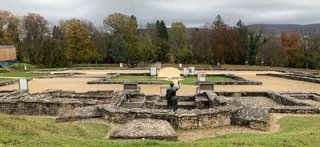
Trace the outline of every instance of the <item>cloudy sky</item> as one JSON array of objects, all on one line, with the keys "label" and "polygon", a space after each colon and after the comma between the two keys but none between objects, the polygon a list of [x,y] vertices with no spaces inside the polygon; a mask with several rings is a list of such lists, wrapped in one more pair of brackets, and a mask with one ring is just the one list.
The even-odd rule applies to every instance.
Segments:
[{"label": "cloudy sky", "polygon": [[299,24],[320,23],[320,0],[234,0],[0,0],[0,10],[6,10],[10,11],[16,15],[22,16],[31,12],[40,14],[48,19],[50,23],[54,24],[61,19],[77,18],[86,19],[98,25],[102,25],[102,20],[107,16],[115,12],[120,12],[130,15],[132,14],[137,16],[139,24],[144,24],[148,22],[153,22],[158,19],[162,19],[169,25],[174,21],[183,21],[187,26],[192,27],[202,26],[206,22],[212,22],[216,15],[220,13],[226,23],[233,24],[240,18],[247,24],[262,23],[292,23]]}]

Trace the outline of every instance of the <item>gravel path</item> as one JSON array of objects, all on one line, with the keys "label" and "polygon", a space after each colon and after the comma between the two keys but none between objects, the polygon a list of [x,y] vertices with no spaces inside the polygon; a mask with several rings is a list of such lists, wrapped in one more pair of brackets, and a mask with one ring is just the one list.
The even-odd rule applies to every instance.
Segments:
[{"label": "gravel path", "polygon": [[[261,85],[219,85],[215,86],[215,91],[264,91],[287,92],[320,92],[320,84],[292,80],[274,77],[262,76],[257,76],[254,74],[261,73],[270,73],[269,71],[265,72],[261,71],[206,71],[207,73],[220,74],[234,74],[242,77],[248,80],[259,81],[264,83]],[[85,84],[89,81],[95,80],[95,78],[88,78],[84,77],[82,78],[65,78],[43,79],[34,79],[31,81],[29,83],[30,92],[41,92],[47,89],[57,89],[70,90],[79,92],[83,92],[95,90],[121,90],[123,85],[109,85],[105,84],[101,85],[93,85]],[[149,70],[71,70],[63,72],[72,72],[85,73],[89,76],[90,75],[104,75],[108,73],[117,73],[115,72],[124,73],[147,73]],[[161,85],[140,85],[142,92],[146,94],[160,94],[160,89]],[[176,93],[179,95],[193,95],[196,90],[196,86],[188,85],[182,85],[181,89]],[[1,86],[0,90],[10,90],[19,88],[18,84],[13,84],[15,85]],[[164,74],[169,74],[168,68]],[[176,70],[169,69],[176,74]]]}]

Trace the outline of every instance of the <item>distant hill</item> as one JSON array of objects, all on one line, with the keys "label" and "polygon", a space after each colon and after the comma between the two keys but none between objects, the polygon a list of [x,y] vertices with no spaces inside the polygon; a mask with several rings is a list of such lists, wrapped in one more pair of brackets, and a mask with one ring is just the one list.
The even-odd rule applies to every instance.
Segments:
[{"label": "distant hill", "polygon": [[297,31],[301,33],[301,34],[305,34],[315,32],[320,32],[320,24],[310,24],[306,25],[290,24],[255,24],[251,25],[248,25],[249,30],[258,30],[262,28],[264,29],[262,30],[268,33],[279,34],[282,32],[288,32]]}]

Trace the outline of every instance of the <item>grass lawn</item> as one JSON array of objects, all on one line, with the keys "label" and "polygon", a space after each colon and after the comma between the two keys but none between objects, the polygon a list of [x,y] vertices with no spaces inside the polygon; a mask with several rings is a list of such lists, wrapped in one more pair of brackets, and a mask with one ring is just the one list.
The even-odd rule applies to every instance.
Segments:
[{"label": "grass lawn", "polygon": [[129,82],[142,81],[162,81],[164,85],[165,84],[169,84],[172,82],[168,80],[165,80],[165,78],[157,78],[156,80],[156,77],[152,77],[151,80],[150,80],[150,76],[138,75],[121,75],[119,76],[118,76],[114,78],[110,79],[106,79],[109,81],[114,81]]},{"label": "grass lawn", "polygon": [[130,146],[179,146],[183,147],[192,146],[205,146],[209,147],[216,146],[284,146],[320,146],[320,116],[296,117],[287,117],[280,119],[281,131],[274,134],[248,134],[250,133],[221,136],[213,138],[209,138],[191,142],[191,141],[184,142],[180,141],[174,142],[150,140],[124,141],[114,141],[106,140],[105,137],[110,127],[106,122],[98,121],[83,121],[60,123],[56,123],[54,118],[47,117],[27,116],[13,116],[0,114],[0,146],[4,145],[5,146],[121,146],[125,147]]},{"label": "grass lawn", "polygon": [[[226,82],[235,81],[234,79],[224,76],[207,76],[206,79],[207,82]],[[182,81],[180,81],[182,84],[187,85],[195,85],[197,81],[197,76],[190,76],[188,77],[184,77]]]},{"label": "grass lawn", "polygon": [[1,73],[1,76],[4,77],[17,77],[32,78],[36,78],[48,75],[47,73],[39,73],[23,72],[7,72],[5,73]]}]

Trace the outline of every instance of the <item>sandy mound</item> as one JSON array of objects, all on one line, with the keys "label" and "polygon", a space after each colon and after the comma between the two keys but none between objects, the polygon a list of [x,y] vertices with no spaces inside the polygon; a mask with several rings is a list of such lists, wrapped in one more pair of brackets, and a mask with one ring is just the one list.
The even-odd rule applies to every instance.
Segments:
[{"label": "sandy mound", "polygon": [[172,78],[179,78],[180,76],[180,70],[176,68],[172,67],[168,67],[164,68],[158,71],[158,77],[165,77],[169,79]]}]

